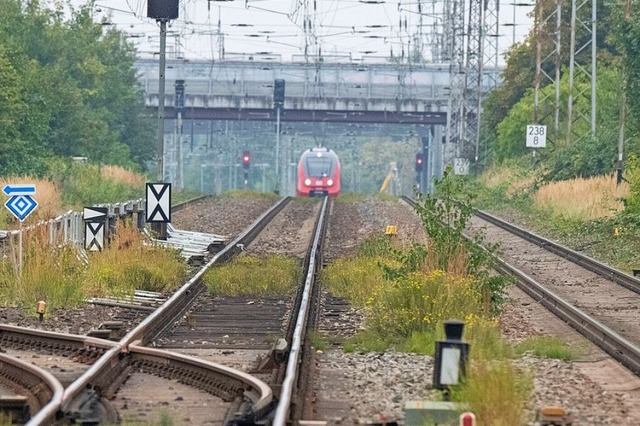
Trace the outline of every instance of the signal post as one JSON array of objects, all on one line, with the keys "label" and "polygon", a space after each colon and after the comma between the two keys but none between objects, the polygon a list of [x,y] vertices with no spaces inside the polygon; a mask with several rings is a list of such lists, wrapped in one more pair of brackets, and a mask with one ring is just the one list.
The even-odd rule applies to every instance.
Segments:
[{"label": "signal post", "polygon": [[244,179],[244,189],[248,189],[249,172],[251,163],[251,156],[250,151],[246,150],[243,152],[242,159],[242,163]]}]

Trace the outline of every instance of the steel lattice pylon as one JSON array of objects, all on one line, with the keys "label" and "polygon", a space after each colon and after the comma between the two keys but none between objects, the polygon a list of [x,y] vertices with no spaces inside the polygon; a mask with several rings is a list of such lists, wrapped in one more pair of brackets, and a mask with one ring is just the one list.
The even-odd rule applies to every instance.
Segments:
[{"label": "steel lattice pylon", "polygon": [[445,36],[446,50],[445,59],[449,61],[450,87],[448,106],[446,138],[447,148],[445,155],[445,163],[451,163],[454,157],[460,155],[464,136],[464,100],[465,78],[465,41],[464,37],[465,5],[464,0],[445,0]]},{"label": "steel lattice pylon", "polygon": [[455,155],[467,158],[474,156],[477,162],[479,156],[480,124],[483,98],[487,87],[494,88],[497,84],[499,17],[499,0],[448,0],[445,4],[445,16],[444,35],[447,52],[445,59],[450,61],[450,78],[449,117],[447,124],[447,136],[448,150],[445,160],[450,161]]},{"label": "steel lattice pylon", "polygon": [[[596,130],[596,24],[597,0],[572,0],[570,60],[569,71],[569,91],[567,117],[567,137],[569,143],[580,140],[589,135],[595,136]],[[581,97],[586,98],[590,103],[590,109],[580,109],[578,101]],[[588,130],[573,125],[582,121],[590,126]],[[582,87],[576,85],[576,79],[581,77],[586,80]]]},{"label": "steel lattice pylon", "polygon": [[[562,136],[559,127],[561,118],[566,119],[566,140],[568,144],[578,141],[589,136],[596,136],[596,21],[597,0],[571,0],[571,7],[569,66],[569,87],[566,114],[562,117],[560,101],[560,78],[562,27],[562,0],[556,0],[555,7],[544,8],[544,2],[539,0],[536,4],[536,41],[537,45],[536,66],[534,123],[543,125],[553,113],[553,140],[558,141]],[[554,84],[554,96],[543,88],[549,84]],[[580,102],[584,98],[588,102]]]},{"label": "steel lattice pylon", "polygon": [[467,158],[471,156],[472,144],[474,144],[478,134],[481,98],[480,93],[482,85],[482,66],[484,61],[483,44],[484,23],[483,0],[469,0],[468,10],[467,31],[466,35],[467,39],[467,46],[465,66],[465,73],[462,114],[464,130],[462,134],[463,141],[461,148],[461,155]]},{"label": "steel lattice pylon", "polygon": [[[536,66],[534,102],[534,115],[533,119],[535,124],[542,124],[549,115],[554,114],[554,125],[553,140],[558,138],[560,112],[560,80],[562,20],[562,0],[556,0],[555,7],[545,10],[543,2],[538,1],[536,5],[535,16],[536,46]],[[554,84],[554,98],[548,93],[542,93],[543,87],[549,84]],[[548,30],[553,25],[553,31]]]}]

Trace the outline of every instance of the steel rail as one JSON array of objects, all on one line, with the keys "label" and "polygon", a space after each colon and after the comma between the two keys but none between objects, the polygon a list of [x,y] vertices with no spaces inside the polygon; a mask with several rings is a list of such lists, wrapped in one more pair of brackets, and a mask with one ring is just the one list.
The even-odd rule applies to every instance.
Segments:
[{"label": "steel rail", "polygon": [[67,334],[8,325],[0,325],[0,346],[5,347],[30,348],[57,351],[55,350],[64,350],[83,351],[99,353],[106,351],[117,345],[117,343],[108,340],[80,335]]},{"label": "steel rail", "polygon": [[[535,300],[569,325],[637,375],[640,375],[640,348],[607,326],[591,317],[585,312],[569,303],[517,268],[495,254],[496,271],[515,277],[518,286]],[[629,283],[640,282],[633,277],[595,260],[495,217],[485,212],[477,212],[478,216],[501,228],[513,233],[517,236],[540,246],[590,271],[627,287],[623,282]],[[414,208],[417,202],[406,197],[401,197]],[[629,288],[635,292],[639,287]]]},{"label": "steel rail", "polygon": [[199,201],[212,197],[211,195],[202,195],[184,201],[179,203],[177,203],[171,206],[171,212],[174,213],[185,209],[189,207]]},{"label": "steel rail", "polygon": [[311,304],[311,296],[317,270],[320,266],[317,258],[319,254],[321,241],[325,226],[328,201],[328,197],[325,197],[320,211],[309,258],[309,264],[301,300],[300,308],[297,316],[291,345],[288,357],[285,377],[282,384],[280,395],[273,422],[273,426],[283,426],[288,423],[294,385],[297,380],[303,345],[303,336],[306,329],[308,316]]},{"label": "steel rail", "polygon": [[[161,306],[126,335],[112,348],[106,352],[82,375],[68,386],[65,390],[61,402],[58,407],[47,407],[47,411],[41,410],[39,418],[43,419],[41,423],[30,422],[29,425],[48,424],[54,420],[60,410],[64,412],[72,406],[75,399],[88,390],[95,390],[106,389],[118,378],[109,372],[116,367],[124,371],[129,360],[125,356],[129,351],[129,347],[132,343],[140,341],[145,345],[158,337],[169,328],[173,326],[174,322],[187,310],[203,288],[201,282],[206,270],[216,263],[224,262],[242,250],[242,245],[250,242],[270,220],[287,205],[291,197],[284,197],[264,213],[234,240],[218,253],[178,290]],[[243,377],[237,375],[235,369],[227,368],[228,372],[236,377]],[[259,398],[253,402],[260,401],[267,396],[261,394]]]},{"label": "steel rail", "polygon": [[[191,384],[222,398],[229,399],[229,395],[235,396],[243,394],[253,401],[252,412],[256,413],[257,418],[261,418],[270,410],[273,399],[272,389],[264,382],[244,372],[230,368],[221,364],[174,352],[141,346],[139,342],[135,342],[128,346],[134,365],[143,370],[147,370],[160,375],[165,371],[185,370],[191,372],[188,376]],[[214,376],[227,377],[231,379],[215,381],[207,375],[203,375],[202,371],[210,372]]]},{"label": "steel rail", "polygon": [[523,272],[496,256],[498,271],[516,277],[518,286],[535,300],[540,303],[557,316],[604,350],[608,354],[620,362],[637,375],[640,375],[640,348],[616,332],[569,303],[551,291]]},{"label": "steel rail", "polygon": [[476,210],[475,214],[482,219],[510,232],[549,251],[554,253],[586,269],[612,281],[636,293],[640,294],[640,280],[626,273],[594,259],[588,256],[575,251],[524,229],[502,220],[486,212]]},{"label": "steel rail", "polygon": [[0,377],[8,383],[16,384],[22,388],[26,389],[33,395],[32,402],[34,398],[42,406],[35,415],[30,419],[29,423],[36,422],[42,422],[46,419],[40,415],[56,408],[61,404],[63,392],[63,385],[50,373],[32,364],[7,355],[0,353]]}]

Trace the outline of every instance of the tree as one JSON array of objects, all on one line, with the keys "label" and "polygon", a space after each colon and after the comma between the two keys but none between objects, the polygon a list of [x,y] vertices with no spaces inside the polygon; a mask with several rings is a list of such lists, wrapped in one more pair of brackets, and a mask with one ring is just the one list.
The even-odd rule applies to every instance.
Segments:
[{"label": "tree", "polygon": [[[15,139],[23,142],[21,150],[42,159],[51,155],[64,157],[85,155],[91,162],[115,164],[126,166],[142,166],[153,154],[153,125],[145,116],[142,93],[134,68],[135,50],[125,40],[121,33],[113,29],[105,32],[104,26],[92,21],[89,4],[73,11],[68,21],[60,10],[50,10],[43,8],[38,0],[23,2],[16,0],[2,0],[0,4],[0,45],[5,51],[3,68],[14,70],[13,81],[7,73],[0,74],[0,86],[9,85],[21,88],[23,107],[14,127]],[[10,170],[16,169],[22,172],[43,173],[44,162],[21,156]]]}]

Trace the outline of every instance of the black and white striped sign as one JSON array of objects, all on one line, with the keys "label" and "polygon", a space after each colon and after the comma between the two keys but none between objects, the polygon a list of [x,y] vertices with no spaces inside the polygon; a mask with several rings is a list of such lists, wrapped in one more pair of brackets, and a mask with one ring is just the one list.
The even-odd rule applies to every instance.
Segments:
[{"label": "black and white striped sign", "polygon": [[104,223],[98,222],[85,222],[85,250],[90,251],[102,251],[104,247]]},{"label": "black and white striped sign", "polygon": [[171,183],[146,183],[146,222],[151,223],[171,223]]}]

